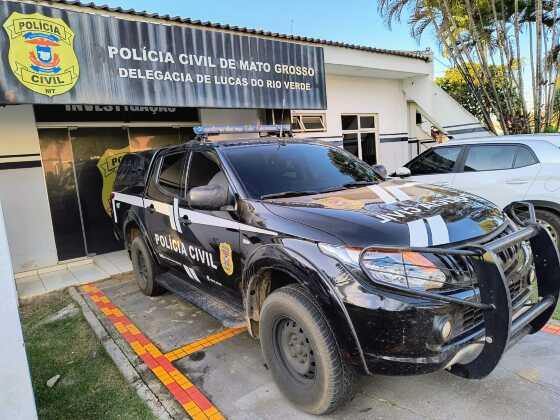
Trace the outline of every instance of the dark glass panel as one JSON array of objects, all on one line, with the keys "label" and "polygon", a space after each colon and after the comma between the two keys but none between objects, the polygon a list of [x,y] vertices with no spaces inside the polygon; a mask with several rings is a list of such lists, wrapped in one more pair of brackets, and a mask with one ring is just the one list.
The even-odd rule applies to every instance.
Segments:
[{"label": "dark glass panel", "polygon": [[343,149],[347,151],[357,157],[358,155],[358,134],[356,133],[350,133],[346,134],[343,134]]},{"label": "dark glass panel", "polygon": [[342,126],[342,130],[357,130],[358,128],[358,119],[357,115],[342,115],[341,118]]},{"label": "dark glass panel", "polygon": [[42,160],[45,176],[58,259],[62,261],[85,256],[86,255],[75,182],[72,153],[72,149],[67,128],[59,129],[38,129]]},{"label": "dark glass panel", "polygon": [[375,133],[361,133],[362,160],[371,165],[377,164],[376,158],[376,154]]},{"label": "dark glass panel", "polygon": [[78,189],[84,225],[88,253],[98,254],[122,249],[123,245],[116,240],[113,234],[113,226],[110,214],[111,205],[110,198],[120,162],[124,155],[129,152],[129,144],[127,130],[120,128],[81,128],[71,131],[72,144]]}]

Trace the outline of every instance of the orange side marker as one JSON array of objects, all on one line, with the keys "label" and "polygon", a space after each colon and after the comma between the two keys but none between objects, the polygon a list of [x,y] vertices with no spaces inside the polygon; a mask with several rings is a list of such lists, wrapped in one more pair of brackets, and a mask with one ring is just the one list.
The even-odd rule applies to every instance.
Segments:
[{"label": "orange side marker", "polygon": [[164,355],[170,362],[172,362],[192,354],[203,349],[207,348],[232,337],[246,331],[246,327],[242,327],[238,328],[229,328],[196,341],[169,352]]},{"label": "orange side marker", "polygon": [[94,285],[86,285],[81,288],[107,317],[135,352],[144,362],[190,416],[195,420],[224,420],[225,418],[219,411],[187,377],[174,367],[155,345],[123,314],[121,310],[112,303],[107,296]]}]

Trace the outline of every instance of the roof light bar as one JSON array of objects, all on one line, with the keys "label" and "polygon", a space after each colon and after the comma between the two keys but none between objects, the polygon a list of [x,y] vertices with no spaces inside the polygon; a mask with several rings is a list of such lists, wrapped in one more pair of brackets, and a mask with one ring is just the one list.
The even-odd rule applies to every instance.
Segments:
[{"label": "roof light bar", "polygon": [[220,126],[216,125],[210,126],[197,126],[193,127],[194,133],[199,136],[204,136],[222,134],[253,133],[264,133],[262,132],[271,133],[271,132],[278,133],[287,133],[291,132],[291,124],[267,124],[263,125],[259,124],[249,124],[247,125],[226,125]]}]

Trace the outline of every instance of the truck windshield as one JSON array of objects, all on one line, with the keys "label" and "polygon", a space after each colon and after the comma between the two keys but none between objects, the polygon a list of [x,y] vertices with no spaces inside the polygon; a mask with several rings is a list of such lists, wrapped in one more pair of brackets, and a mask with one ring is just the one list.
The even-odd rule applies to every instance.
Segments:
[{"label": "truck windshield", "polygon": [[313,144],[296,144],[264,144],[231,147],[222,149],[252,199],[264,199],[315,194],[372,184],[378,182],[379,178],[373,169],[366,164],[344,151],[329,147]]}]

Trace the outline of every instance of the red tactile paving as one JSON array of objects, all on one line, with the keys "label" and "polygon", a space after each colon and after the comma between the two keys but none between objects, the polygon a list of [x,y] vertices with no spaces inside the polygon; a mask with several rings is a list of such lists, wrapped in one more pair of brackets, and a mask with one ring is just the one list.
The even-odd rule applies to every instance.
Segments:
[{"label": "red tactile paving", "polygon": [[111,302],[107,296],[94,285],[85,285],[80,288],[97,306],[110,321],[134,351],[168,390],[193,420],[220,420],[225,418],[219,411],[206,397],[183,373],[176,369],[164,354],[124,315],[120,309]]},{"label": "red tactile paving", "polygon": [[541,330],[547,333],[560,336],[560,325],[558,325],[548,324]]}]

